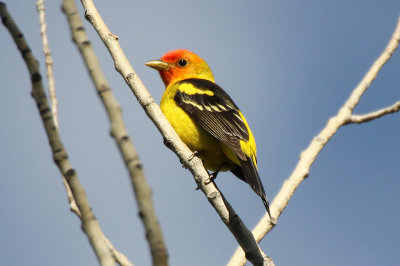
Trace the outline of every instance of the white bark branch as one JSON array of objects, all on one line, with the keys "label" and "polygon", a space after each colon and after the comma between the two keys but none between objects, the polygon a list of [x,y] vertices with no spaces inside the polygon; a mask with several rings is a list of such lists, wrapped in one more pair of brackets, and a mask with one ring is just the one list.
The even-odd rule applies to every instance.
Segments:
[{"label": "white bark branch", "polygon": [[[151,253],[153,265],[162,266],[168,265],[168,253],[161,228],[156,213],[153,202],[151,189],[146,179],[142,163],[130,137],[125,125],[122,114],[122,108],[114,96],[112,89],[107,80],[102,70],[100,63],[86,32],[79,12],[74,0],[62,0],[62,10],[66,17],[70,28],[73,42],[75,43],[83,59],[89,75],[105,109],[110,123],[110,132],[119,150],[128,171],[136,200],[138,208],[139,216],[145,228],[145,234]],[[122,263],[118,252],[110,244],[110,249],[114,253],[118,263],[125,266],[128,262]]]},{"label": "white bark branch", "polygon": [[[271,212],[274,217],[278,218],[282,213],[288,204],[294,193],[302,182],[308,175],[311,167],[320,152],[341,126],[348,124],[351,119],[353,110],[359,102],[362,96],[370,85],[375,79],[383,66],[390,58],[399,45],[400,37],[400,18],[397,26],[386,48],[373,64],[360,83],[353,91],[348,99],[335,116],[329,119],[327,124],[323,130],[313,139],[307,149],[302,152],[299,161],[290,177],[284,181],[281,189],[271,204]],[[268,215],[263,216],[252,232],[257,242],[261,241],[263,238],[275,225],[267,222]],[[229,266],[244,265],[246,262],[242,249],[238,247],[228,263]],[[395,106],[391,112],[398,111],[398,107],[396,103]],[[381,111],[376,117],[383,116],[385,111]],[[390,113],[388,110],[386,113]]]},{"label": "white bark branch", "polygon": [[53,73],[53,61],[49,44],[47,36],[47,26],[45,18],[45,9],[44,0],[38,0],[36,4],[38,13],[39,14],[40,32],[42,39],[42,44],[44,56],[45,56],[46,72],[48,83],[49,96],[51,104],[51,110],[53,114],[55,123],[58,128],[58,104],[56,96],[56,92],[55,81]]},{"label": "white bark branch", "polygon": [[[48,82],[49,96],[51,104],[51,110],[53,114],[55,124],[57,128],[59,127],[58,118],[58,104],[56,96],[56,92],[55,81],[53,73],[53,62],[52,58],[46,30],[47,26],[45,18],[45,11],[44,0],[38,0],[36,4],[39,16],[40,32],[42,39],[42,43],[43,51],[45,58],[46,70],[46,74]],[[70,206],[70,210],[74,213],[80,218],[81,218],[80,212],[77,206],[71,190],[64,176],[62,176],[64,188],[65,186],[67,197]]]},{"label": "white bark branch", "polygon": [[400,107],[400,100],[392,105],[366,114],[356,115],[351,115],[349,120],[348,123],[356,123],[358,124],[368,122],[375,119],[379,118],[385,115],[394,113],[399,111]]}]

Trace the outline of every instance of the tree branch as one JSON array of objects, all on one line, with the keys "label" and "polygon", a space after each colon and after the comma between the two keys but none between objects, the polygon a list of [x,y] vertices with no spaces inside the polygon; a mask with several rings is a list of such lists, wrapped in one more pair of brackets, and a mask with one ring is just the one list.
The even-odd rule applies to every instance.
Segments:
[{"label": "tree branch", "polygon": [[[46,69],[46,74],[48,82],[49,97],[51,102],[51,110],[53,114],[55,124],[58,129],[58,103],[57,103],[55,82],[53,72],[53,62],[46,32],[47,26],[45,18],[45,11],[44,0],[38,0],[36,4],[39,17],[40,31],[42,39],[43,52],[45,57]],[[80,219],[81,217],[80,211],[77,206],[71,190],[64,176],[62,176],[64,186],[66,190],[67,196],[68,201],[70,205],[70,210],[76,214]]]},{"label": "tree branch", "polygon": [[[290,177],[284,181],[281,189],[271,204],[271,212],[274,217],[279,217],[288,204],[294,193],[302,182],[308,175],[311,167],[320,152],[341,126],[348,124],[351,119],[353,110],[359,102],[362,96],[370,85],[375,79],[383,66],[390,58],[399,45],[400,37],[400,18],[397,26],[386,48],[373,64],[360,83],[353,91],[348,99],[335,116],[329,119],[327,124],[323,130],[312,140],[307,149],[302,152],[299,161]],[[257,243],[262,240],[265,235],[274,228],[274,224],[267,223],[267,215],[264,215],[256,226],[252,231]],[[239,246],[228,263],[229,266],[242,265],[246,263],[243,252]],[[396,109],[390,112],[398,111],[397,105],[395,104]]]},{"label": "tree branch", "polygon": [[49,88],[49,96],[51,103],[51,110],[53,114],[56,126],[58,127],[58,104],[56,96],[56,90],[54,77],[53,72],[53,61],[49,44],[46,31],[47,27],[45,19],[45,11],[44,0],[38,0],[36,4],[38,13],[39,14],[40,32],[42,39],[43,52],[45,57],[46,69],[46,74],[48,82]]},{"label": "tree branch", "polygon": [[100,64],[85,30],[76,5],[74,0],[63,0],[62,5],[62,9],[68,20],[73,40],[77,46],[88,70],[89,74],[107,113],[111,126],[111,134],[115,141],[119,149],[129,173],[139,211],[139,215],[145,228],[145,234],[149,244],[153,261],[153,265],[168,265],[168,254],[162,231],[159,224],[154,207],[151,189],[146,180],[141,161],[125,127],[120,106],[114,96],[110,86],[101,68]]},{"label": "tree branch", "polygon": [[399,111],[400,109],[400,100],[392,105],[366,114],[358,115],[351,115],[348,121],[348,123],[355,123],[359,124],[371,121],[372,120],[379,118],[385,115],[394,113]]},{"label": "tree branch", "polygon": [[134,71],[124,54],[119,44],[117,36],[111,33],[99,14],[92,1],[88,0],[81,0],[83,6],[85,10],[86,19],[91,23],[97,32],[113,58],[116,70],[120,73],[130,88],[148,116],[153,122],[172,149],[176,154],[184,165],[193,175],[198,186],[207,197],[209,201],[225,224],[235,237],[241,247],[245,250],[246,256],[254,265],[264,265],[264,259],[257,244],[252,235],[232,208],[223,198],[222,194],[217,189],[213,183],[205,184],[205,181],[209,178],[208,173],[203,166],[201,160],[196,157],[190,160],[192,153],[188,147],[182,142],[167,120],[154,100],[146,89],[138,76]]},{"label": "tree branch", "polygon": [[61,173],[66,179],[78,206],[82,219],[82,229],[86,234],[92,246],[101,265],[115,265],[112,255],[104,240],[99,224],[94,215],[91,209],[85,192],[78,179],[76,171],[72,167],[68,159],[68,155],[61,141],[59,133],[54,121],[54,118],[49,106],[43,85],[38,62],[34,57],[22,34],[6,9],[6,5],[0,1],[0,16],[3,23],[10,33],[14,40],[27,66],[30,76],[32,84],[32,96],[36,102],[46,133],[48,137],[53,154],[53,158]]}]

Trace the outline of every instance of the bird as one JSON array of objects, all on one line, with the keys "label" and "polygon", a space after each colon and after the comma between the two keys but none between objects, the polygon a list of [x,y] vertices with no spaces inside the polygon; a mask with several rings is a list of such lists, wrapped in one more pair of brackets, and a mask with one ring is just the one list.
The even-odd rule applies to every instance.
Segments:
[{"label": "bird", "polygon": [[231,171],[235,176],[249,184],[252,189],[262,200],[271,221],[273,221],[270,210],[268,199],[257,169],[257,151],[254,137],[244,116],[238,107],[227,93],[215,82],[213,74],[207,62],[191,51],[184,49],[177,49],[166,53],[159,59],[149,61],[144,64],[158,71],[166,87],[161,100],[160,107],[163,113],[181,139],[197,157],[201,159],[205,168],[211,171],[210,180],[214,181],[220,171]]}]

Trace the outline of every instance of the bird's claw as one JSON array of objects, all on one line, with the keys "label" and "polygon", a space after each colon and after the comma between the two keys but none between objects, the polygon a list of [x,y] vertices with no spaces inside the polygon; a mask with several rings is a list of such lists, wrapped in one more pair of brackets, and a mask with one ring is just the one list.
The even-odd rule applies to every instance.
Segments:
[{"label": "bird's claw", "polygon": [[189,163],[193,158],[199,154],[199,152],[198,151],[194,151],[189,157],[188,159]]},{"label": "bird's claw", "polygon": [[214,181],[216,178],[219,172],[217,171],[215,172],[210,174],[209,177],[210,178],[207,178],[204,182],[205,185],[207,185],[213,182],[214,182]]}]

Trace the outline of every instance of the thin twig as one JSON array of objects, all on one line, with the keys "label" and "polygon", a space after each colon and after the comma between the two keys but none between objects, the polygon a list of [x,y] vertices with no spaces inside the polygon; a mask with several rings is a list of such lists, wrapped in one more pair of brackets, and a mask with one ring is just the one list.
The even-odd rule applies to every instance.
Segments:
[{"label": "thin twig", "polygon": [[[326,126],[311,142],[307,149],[302,152],[299,161],[290,177],[284,181],[281,189],[271,204],[271,212],[274,217],[279,217],[288,204],[294,193],[302,182],[308,175],[311,167],[320,152],[331,138],[332,138],[340,127],[349,123],[353,111],[359,102],[362,96],[375,78],[383,66],[390,58],[399,45],[400,37],[400,18],[393,35],[386,48],[374,63],[356,88],[352,92],[348,99],[335,116],[329,119]],[[267,214],[260,220],[252,232],[257,242],[261,241],[264,236],[275,226],[266,222]],[[244,265],[246,262],[243,252],[239,246],[228,263],[229,266]]]},{"label": "thin twig", "polygon": [[82,229],[86,234],[92,246],[101,265],[115,265],[115,262],[110,251],[105,242],[103,236],[100,226],[94,215],[89,204],[85,191],[80,183],[76,172],[72,167],[68,159],[68,155],[61,141],[59,133],[54,121],[54,118],[49,106],[42,81],[38,62],[33,55],[30,48],[26,42],[23,35],[18,28],[10,16],[4,3],[0,2],[0,16],[3,23],[10,33],[14,40],[27,66],[30,76],[32,84],[32,95],[37,105],[52,151],[54,161],[58,167],[62,175],[66,177],[67,182],[70,187],[82,217]]},{"label": "thin twig", "polygon": [[348,123],[355,123],[359,124],[371,121],[372,120],[379,118],[385,115],[397,112],[400,110],[400,101],[399,101],[394,104],[385,108],[371,112],[366,114],[358,115],[351,115],[349,120]]},{"label": "thin twig", "polygon": [[38,13],[39,14],[40,32],[42,39],[43,52],[45,57],[46,70],[46,74],[48,82],[49,96],[51,104],[51,110],[53,114],[56,126],[58,127],[58,104],[56,96],[56,92],[55,81],[53,73],[53,61],[49,44],[47,36],[47,26],[45,18],[45,9],[44,0],[38,0],[36,4]]},{"label": "thin twig", "polygon": [[[45,57],[46,69],[46,74],[48,82],[49,94],[51,105],[51,110],[53,114],[55,124],[58,129],[58,119],[58,104],[56,96],[56,92],[55,81],[53,73],[53,62],[50,48],[47,36],[46,30],[47,26],[45,18],[45,11],[44,0],[38,0],[36,4],[38,13],[39,14],[40,32],[42,39],[43,52]],[[67,197],[70,206],[70,210],[76,214],[80,219],[81,215],[77,206],[71,190],[64,176],[62,176],[64,188],[66,189]]]},{"label": "thin twig", "polygon": [[196,157],[190,160],[187,159],[192,157],[192,153],[188,147],[183,143],[171,126],[152,97],[144,86],[140,79],[133,69],[123,52],[119,44],[117,35],[112,34],[102,19],[92,1],[88,0],[81,0],[83,6],[85,10],[85,17],[93,26],[97,32],[113,58],[116,69],[122,76],[130,88],[148,116],[153,122],[169,145],[179,158],[184,165],[193,175],[198,186],[207,197],[209,201],[219,215],[221,219],[232,233],[240,245],[244,250],[249,261],[256,265],[264,265],[264,259],[256,242],[253,236],[229,204],[223,198],[221,192],[217,190],[213,183],[204,184],[209,177],[200,159]]},{"label": "thin twig", "polygon": [[66,180],[65,176],[62,176],[62,178],[63,184],[66,190],[68,203],[69,203],[70,211],[76,214],[80,220],[82,218],[79,210],[73,195],[71,189],[68,184],[67,180]]},{"label": "thin twig", "polygon": [[147,238],[153,261],[153,265],[168,265],[168,254],[162,231],[157,218],[153,202],[151,189],[146,180],[142,164],[124,123],[120,106],[114,96],[110,86],[102,70],[98,59],[84,28],[83,22],[81,18],[74,0],[63,0],[62,5],[62,9],[68,21],[74,43],[77,45],[94,85],[107,113],[111,126],[111,134],[115,141],[122,156],[129,173],[139,211],[139,215],[145,228],[145,234]]},{"label": "thin twig", "polygon": [[120,252],[116,249],[108,238],[104,235],[103,234],[103,238],[106,244],[110,250],[116,262],[117,263],[121,266],[133,266],[135,265],[131,262],[129,260],[126,256],[126,255]]}]

